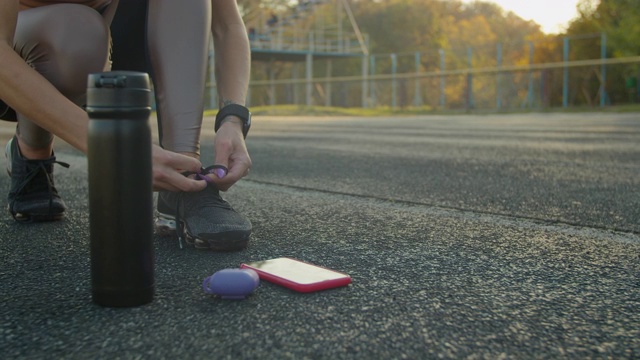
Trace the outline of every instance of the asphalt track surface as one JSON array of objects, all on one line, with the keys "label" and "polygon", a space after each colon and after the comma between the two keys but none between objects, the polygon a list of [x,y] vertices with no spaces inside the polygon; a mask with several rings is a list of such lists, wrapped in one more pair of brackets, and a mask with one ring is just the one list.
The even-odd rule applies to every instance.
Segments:
[{"label": "asphalt track surface", "polygon": [[[71,169],[56,168],[56,182],[70,209],[65,220],[57,223],[17,225],[6,212],[0,219],[0,353],[3,359],[378,359],[485,358],[489,359],[568,358],[640,359],[640,114],[589,113],[583,114],[469,115],[383,118],[290,118],[256,117],[247,142],[254,164],[250,175],[231,189],[224,197],[253,221],[254,230],[249,249],[234,253],[215,253],[179,248],[176,239],[156,236],[156,297],[150,305],[126,309],[101,308],[91,302],[86,158],[60,141],[57,151],[58,159],[72,164]],[[354,282],[348,287],[303,295],[264,281],[246,300],[222,300],[202,292],[201,280],[219,269],[239,267],[240,263],[283,256],[293,257],[351,274]],[[206,119],[203,153],[205,163],[212,161],[212,119]],[[4,145],[14,127],[9,123],[0,124]],[[0,175],[0,187],[8,192],[9,177]]]}]

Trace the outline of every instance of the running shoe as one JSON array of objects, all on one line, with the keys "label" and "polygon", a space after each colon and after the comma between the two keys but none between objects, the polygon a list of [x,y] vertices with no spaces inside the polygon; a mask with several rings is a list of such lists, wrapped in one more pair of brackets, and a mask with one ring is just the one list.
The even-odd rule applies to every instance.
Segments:
[{"label": "running shoe", "polygon": [[198,249],[218,251],[237,251],[247,247],[252,228],[251,222],[243,215],[234,210],[229,203],[221,197],[219,191],[213,183],[209,183],[205,189],[199,192],[181,192],[159,191],[158,196],[157,207],[156,232],[161,235],[177,235],[181,248],[183,240]]},{"label": "running shoe", "polygon": [[67,168],[69,164],[57,161],[54,155],[46,159],[31,160],[23,157],[18,146],[18,139],[14,136],[5,147],[5,154],[7,161],[7,172],[11,178],[11,187],[8,196],[8,209],[14,219],[20,222],[34,222],[53,221],[62,219],[66,210],[66,205],[59,195],[54,183],[53,172],[53,165],[58,164]]}]

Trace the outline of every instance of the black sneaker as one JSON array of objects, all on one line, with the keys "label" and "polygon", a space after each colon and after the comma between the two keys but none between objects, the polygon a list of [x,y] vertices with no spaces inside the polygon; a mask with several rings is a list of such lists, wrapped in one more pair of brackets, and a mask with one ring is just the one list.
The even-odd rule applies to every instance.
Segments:
[{"label": "black sneaker", "polygon": [[63,218],[66,207],[54,185],[53,172],[53,165],[56,163],[68,168],[68,164],[57,161],[53,154],[50,158],[39,160],[30,160],[23,157],[18,146],[18,139],[14,136],[6,146],[5,153],[7,160],[7,172],[11,178],[11,187],[8,197],[8,210],[16,221],[27,222],[54,221]]},{"label": "black sneaker", "polygon": [[214,184],[210,184],[201,192],[179,192],[159,191],[158,196],[157,207],[158,217],[156,221],[156,232],[162,235],[170,235],[176,232],[182,248],[182,239],[199,249],[206,249],[216,251],[234,251],[243,249],[247,247],[252,228],[251,222],[244,216],[236,211],[220,196],[219,191]]}]

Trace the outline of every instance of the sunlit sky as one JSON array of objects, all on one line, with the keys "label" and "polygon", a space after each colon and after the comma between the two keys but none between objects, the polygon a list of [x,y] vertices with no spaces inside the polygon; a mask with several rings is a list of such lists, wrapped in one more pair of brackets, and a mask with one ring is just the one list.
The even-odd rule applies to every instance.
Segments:
[{"label": "sunlit sky", "polygon": [[[558,33],[564,31],[569,22],[578,15],[576,7],[579,0],[485,0],[499,5],[504,9],[513,12],[522,18],[528,20],[532,20],[541,25],[542,31],[546,33]],[[474,0],[462,0],[465,2],[471,2]]]}]

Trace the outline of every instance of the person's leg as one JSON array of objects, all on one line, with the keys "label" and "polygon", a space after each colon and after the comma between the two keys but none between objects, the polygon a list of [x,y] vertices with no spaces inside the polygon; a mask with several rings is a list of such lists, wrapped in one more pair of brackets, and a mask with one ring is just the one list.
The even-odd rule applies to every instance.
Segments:
[{"label": "person's leg", "polygon": [[160,144],[165,149],[198,157],[204,95],[210,36],[211,7],[210,0],[194,0],[186,2],[170,0],[127,0],[120,3],[111,27],[113,42],[112,60],[114,70],[142,71],[149,73],[153,81],[159,126]]},{"label": "person's leg", "polygon": [[[84,103],[88,73],[103,71],[108,65],[108,27],[100,14],[91,8],[82,5],[60,4],[40,7],[19,12],[14,39],[14,48],[26,62],[56,87],[66,97],[80,105]],[[61,218],[65,210],[65,206],[53,184],[53,165],[56,161],[53,155],[53,135],[29,119],[18,113],[16,135],[6,147],[6,152],[9,159],[7,169],[12,178],[12,187],[9,194],[9,210],[16,220],[25,221],[55,220]]]},{"label": "person's leg", "polygon": [[[56,87],[63,95],[80,105],[83,105],[88,73],[102,71],[108,66],[108,29],[101,16],[97,11],[85,6],[69,4],[59,4],[24,10],[19,13],[17,27],[14,39],[14,48],[26,62]],[[24,155],[29,158],[43,158],[51,156],[53,135],[18,113],[17,130],[20,148]]]},{"label": "person's leg", "polygon": [[[204,92],[211,27],[211,0],[196,0],[185,2],[170,0],[154,0],[147,5],[147,0],[129,0],[128,4],[121,3],[112,25],[113,45],[113,68],[120,70],[136,70],[149,72],[153,81],[156,97],[161,145],[168,150],[199,157],[199,142],[203,113]],[[221,251],[239,250],[247,246],[252,224],[248,219],[234,210],[220,195],[214,185],[209,185],[204,191],[193,193],[160,191],[158,195],[156,228],[159,233],[169,235],[178,230],[178,236],[199,248]],[[144,9],[147,9],[147,35],[142,37],[139,25],[143,20]],[[146,64],[141,56],[142,50],[148,51]]]},{"label": "person's leg", "polygon": [[[204,93],[211,28],[211,0],[199,0],[181,4],[171,0],[157,0],[150,3],[148,19],[148,41],[151,61],[156,89],[163,136],[162,141],[163,147],[173,151],[199,157],[200,134],[203,114]],[[158,197],[159,229],[168,224],[167,229],[172,229],[177,222],[178,236],[197,248],[224,251],[238,250],[247,246],[252,227],[250,221],[244,216],[236,211],[221,197],[217,188],[211,184],[200,193],[161,192]]]},{"label": "person's leg", "polygon": [[186,2],[179,2],[172,0],[157,0],[149,3],[148,16],[148,44],[156,94],[158,101],[157,105],[162,129],[162,146],[171,151],[199,156],[200,135],[203,113],[204,94],[211,26],[211,0],[194,0]]}]

